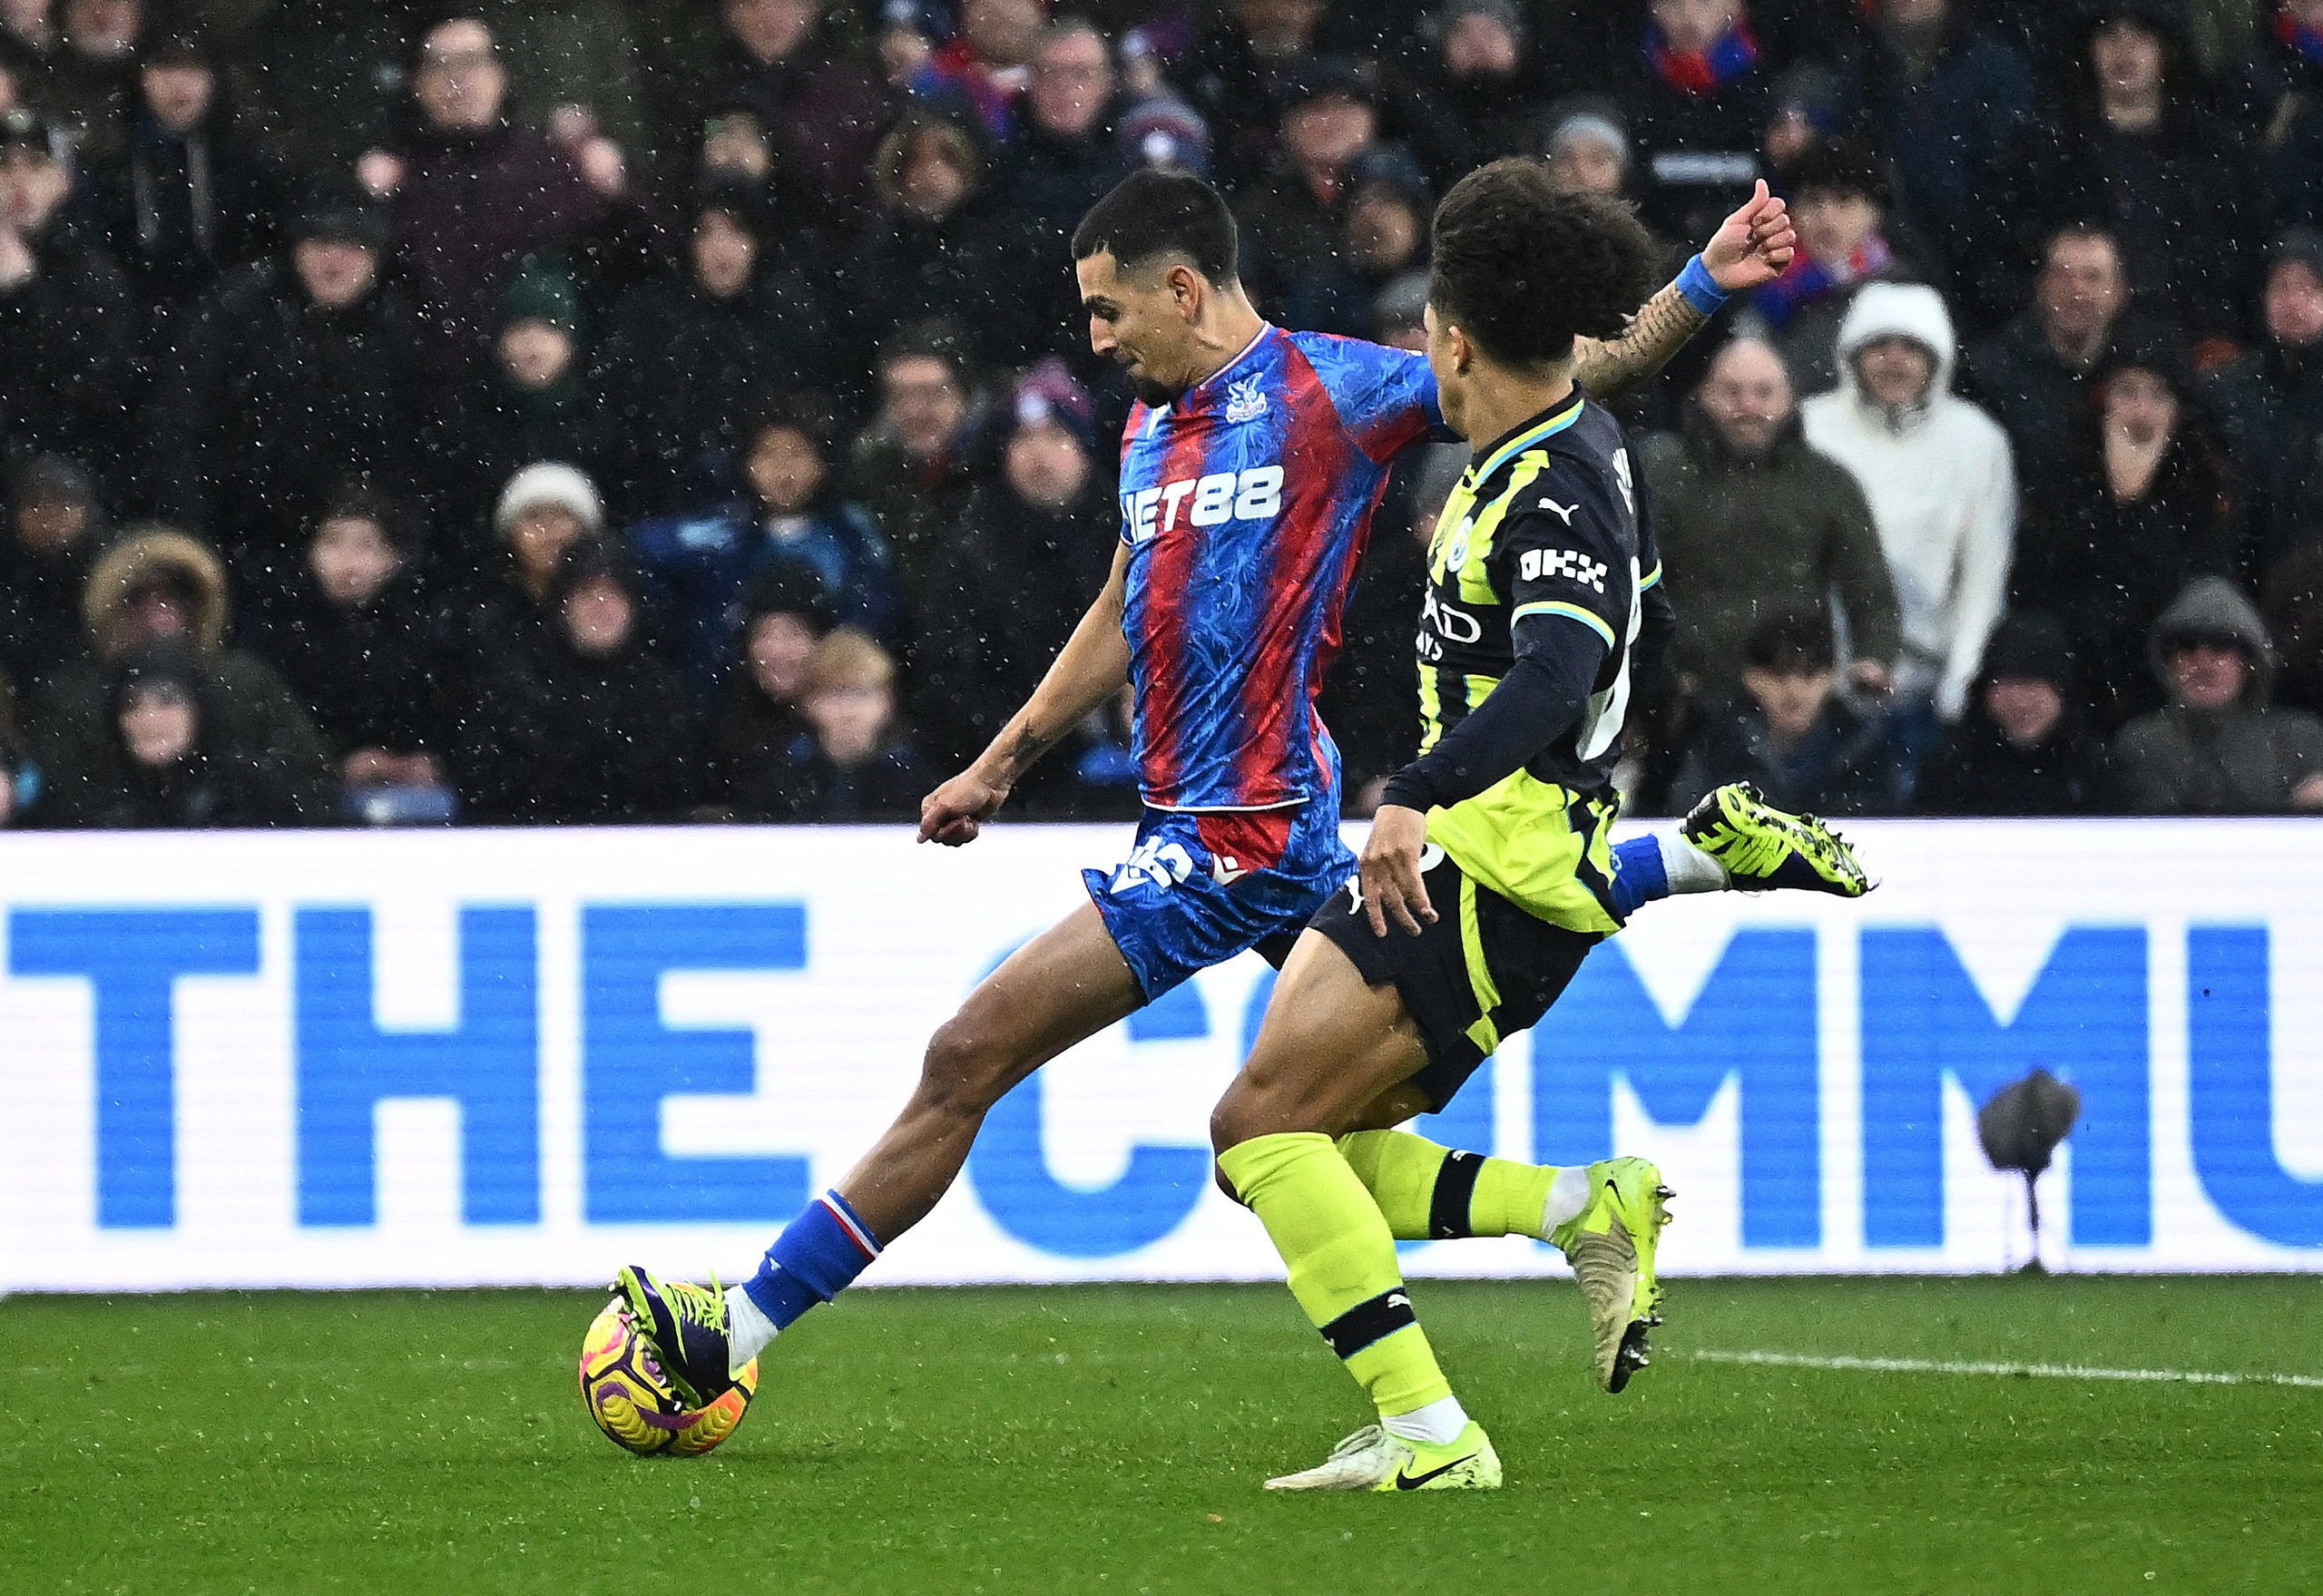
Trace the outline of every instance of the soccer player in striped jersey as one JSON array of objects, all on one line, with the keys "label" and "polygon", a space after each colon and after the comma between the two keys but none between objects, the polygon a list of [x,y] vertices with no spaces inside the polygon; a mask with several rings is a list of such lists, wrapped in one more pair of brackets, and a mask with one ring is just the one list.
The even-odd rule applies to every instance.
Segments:
[{"label": "soccer player in striped jersey", "polygon": [[[1121,537],[1109,581],[1030,700],[976,761],[924,801],[920,838],[955,847],[974,840],[1024,770],[1128,681],[1146,810],[1130,854],[1114,870],[1083,872],[1091,900],[1009,956],[930,1040],[918,1086],[890,1129],[848,1175],[782,1232],[750,1281],[720,1292],[625,1268],[617,1282],[684,1395],[710,1400],[787,1325],[843,1288],[951,1188],[986,1111],[1035,1068],[1209,966],[1253,947],[1278,962],[1356,864],[1339,838],[1339,759],[1313,703],[1339,638],[1343,606],[1395,454],[1441,426],[1436,381],[1424,357],[1348,339],[1282,330],[1262,320],[1240,287],[1233,222],[1220,195],[1191,175],[1146,171],[1128,179],[1083,219],[1073,246],[1094,350],[1122,365],[1139,396],[1123,436]],[[1761,188],[1680,279],[1573,357],[1576,376],[1603,391],[1650,376],[1701,327],[1723,293],[1770,280],[1789,260],[1793,237],[1782,205]],[[1675,856],[1695,876],[1672,881],[1652,837],[1625,881],[1639,896],[1755,883],[1691,850]],[[1554,300],[1555,261],[1532,264]]]},{"label": "soccer player in striped jersey", "polygon": [[[1503,1476],[1490,1440],[1453,1395],[1416,1316],[1397,1264],[1396,1239],[1522,1233],[1560,1245],[1573,1264],[1596,1330],[1600,1380],[1617,1392],[1640,1366],[1659,1299],[1653,1258],[1669,1194],[1655,1166],[1635,1158],[1560,1170],[1454,1152],[1390,1126],[1446,1102],[1504,1036],[1534,1024],[1627,911],[1606,834],[1618,805],[1610,780],[1635,668],[1666,637],[1672,617],[1620,425],[1575,383],[1575,340],[1616,331],[1652,266],[1652,244],[1624,207],[1556,192],[1536,162],[1504,160],[1464,178],[1438,210],[1426,327],[1443,414],[1475,452],[1434,533],[1419,643],[1425,733],[1421,755],[1389,780],[1354,879],[1323,908],[1289,957],[1246,1066],[1212,1117],[1220,1174],[1264,1222],[1286,1260],[1295,1297],[1376,1403],[1380,1417],[1316,1468],[1268,1483],[1286,1490],[1496,1488]],[[1691,843],[1713,857],[1730,849],[1738,815],[1776,837],[1802,884],[1856,896],[1865,885],[1851,854],[1817,822],[1766,813],[1746,789],[1726,788],[1686,822]]]}]

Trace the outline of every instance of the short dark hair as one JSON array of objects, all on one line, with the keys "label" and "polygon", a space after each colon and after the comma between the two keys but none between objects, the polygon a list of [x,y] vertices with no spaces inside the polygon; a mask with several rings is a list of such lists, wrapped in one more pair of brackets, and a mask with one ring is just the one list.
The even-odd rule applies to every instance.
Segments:
[{"label": "short dark hair", "polygon": [[1816,614],[1779,614],[1762,621],[1748,636],[1743,655],[1747,666],[1778,675],[1807,675],[1834,669],[1836,657],[1832,630],[1827,615]]},{"label": "short dark hair", "polygon": [[1645,298],[1657,271],[1659,251],[1627,204],[1603,197],[1559,192],[1542,162],[1514,156],[1485,166],[1458,181],[1436,211],[1429,297],[1440,318],[1457,325],[1495,360],[1515,366],[1544,366],[1570,358],[1575,338],[1614,338]]},{"label": "short dark hair", "polygon": [[1891,204],[1892,195],[1883,162],[1866,145],[1849,139],[1818,140],[1797,154],[1778,174],[1784,192],[1796,199],[1817,191],[1862,197],[1884,211]]},{"label": "short dark hair", "polygon": [[1122,272],[1138,271],[1169,254],[1182,254],[1211,284],[1224,286],[1239,281],[1237,225],[1220,193],[1203,180],[1185,171],[1149,168],[1132,173],[1093,205],[1078,224],[1071,242],[1075,260],[1111,251]]}]

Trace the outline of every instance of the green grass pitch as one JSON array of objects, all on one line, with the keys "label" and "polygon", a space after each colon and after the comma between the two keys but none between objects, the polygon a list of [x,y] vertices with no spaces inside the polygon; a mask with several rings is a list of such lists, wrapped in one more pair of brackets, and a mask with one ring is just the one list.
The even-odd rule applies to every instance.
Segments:
[{"label": "green grass pitch", "polygon": [[1500,1493],[1276,1499],[1258,1489],[1268,1473],[1310,1464],[1365,1417],[1358,1395],[1278,1287],[856,1292],[785,1337],[750,1420],[723,1451],[703,1461],[632,1460],[595,1434],[574,1391],[573,1357],[598,1295],[531,1292],[9,1298],[0,1307],[14,1376],[0,1410],[0,1591],[621,1592],[1819,1592],[2323,1591],[2323,1389],[1737,1366],[1690,1356],[1701,1349],[2323,1376],[2323,1278],[1677,1282],[1654,1365],[1620,1398],[1593,1388],[1578,1299],[1568,1283],[1420,1284],[1414,1293],[1463,1397],[1493,1431],[1510,1480]]}]

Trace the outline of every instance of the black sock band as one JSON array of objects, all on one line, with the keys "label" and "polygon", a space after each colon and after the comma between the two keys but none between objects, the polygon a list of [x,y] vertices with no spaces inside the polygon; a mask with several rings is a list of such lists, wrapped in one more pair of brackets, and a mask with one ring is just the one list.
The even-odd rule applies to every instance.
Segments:
[{"label": "black sock band", "polygon": [[1404,1288],[1398,1287],[1357,1305],[1321,1328],[1321,1333],[1336,1355],[1346,1360],[1389,1335],[1417,1323],[1416,1314]]},{"label": "black sock band", "polygon": [[1485,1160],[1480,1154],[1455,1150],[1448,1152],[1440,1168],[1431,1199],[1427,1234],[1432,1240],[1466,1238],[1472,1235],[1470,1204]]}]

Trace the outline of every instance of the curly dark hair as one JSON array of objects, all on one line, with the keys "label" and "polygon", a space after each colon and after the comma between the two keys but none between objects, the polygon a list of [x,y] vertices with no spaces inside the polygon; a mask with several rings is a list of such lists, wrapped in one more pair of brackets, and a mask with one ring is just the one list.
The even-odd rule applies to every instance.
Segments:
[{"label": "curly dark hair", "polygon": [[1441,319],[1457,325],[1495,360],[1519,367],[1550,365],[1570,358],[1575,337],[1617,338],[1652,285],[1659,261],[1656,247],[1628,205],[1607,198],[1558,191],[1542,162],[1512,156],[1474,171],[1453,188],[1436,210],[1429,299]]}]

